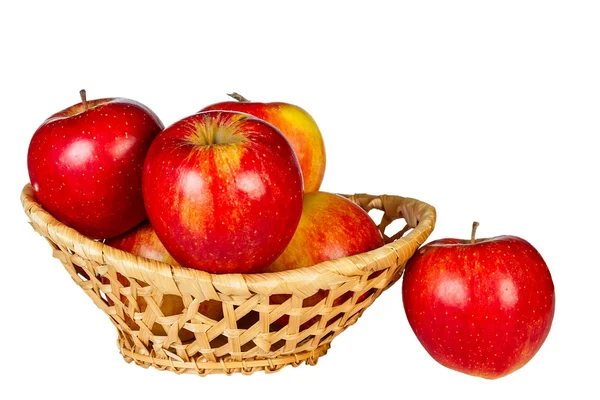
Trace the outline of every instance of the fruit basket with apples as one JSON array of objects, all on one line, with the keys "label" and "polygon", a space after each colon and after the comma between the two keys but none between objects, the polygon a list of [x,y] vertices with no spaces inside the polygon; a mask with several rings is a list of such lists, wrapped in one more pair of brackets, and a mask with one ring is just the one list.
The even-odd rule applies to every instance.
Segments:
[{"label": "fruit basket with apples", "polygon": [[[406,263],[434,229],[436,216],[433,206],[412,198],[388,195],[339,195],[319,191],[325,165],[323,141],[314,121],[303,109],[284,103],[220,102],[165,128],[156,115],[143,105],[126,99],[105,99],[88,102],[82,94],[82,102],[49,118],[34,134],[27,157],[30,180],[21,193],[21,202],[33,228],[50,242],[52,252],[72,278],[107,315],[118,331],[118,347],[125,360],[142,366],[195,374],[273,372],[287,365],[315,364],[328,350],[333,339],[358,320],[365,310],[401,276]],[[386,229],[396,219],[403,219],[406,225],[395,234],[386,234]],[[367,212],[381,209],[382,219],[376,223]]]}]

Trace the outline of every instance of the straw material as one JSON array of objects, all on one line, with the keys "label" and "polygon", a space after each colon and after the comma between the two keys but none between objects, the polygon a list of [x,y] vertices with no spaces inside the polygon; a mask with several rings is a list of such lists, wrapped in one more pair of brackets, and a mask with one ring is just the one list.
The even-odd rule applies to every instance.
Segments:
[{"label": "straw material", "polygon": [[[30,184],[22,190],[21,201],[34,229],[48,240],[53,250],[53,256],[60,260],[72,278],[108,316],[118,331],[118,346],[125,360],[146,367],[150,366],[179,373],[188,372],[204,375],[212,373],[238,373],[249,374],[260,370],[272,373],[287,365],[316,364],[318,358],[326,353],[335,337],[355,322],[380,294],[399,279],[408,260],[434,229],[436,215],[434,207],[415,199],[388,195],[376,196],[361,194],[346,196],[366,210],[378,209],[384,212],[379,228],[382,232],[393,221],[402,217],[407,225],[392,237],[384,235],[387,244],[369,252],[324,262],[308,268],[261,274],[215,274],[166,264],[132,255],[88,238],[56,220],[36,202]],[[280,300],[274,303],[273,294]]]}]

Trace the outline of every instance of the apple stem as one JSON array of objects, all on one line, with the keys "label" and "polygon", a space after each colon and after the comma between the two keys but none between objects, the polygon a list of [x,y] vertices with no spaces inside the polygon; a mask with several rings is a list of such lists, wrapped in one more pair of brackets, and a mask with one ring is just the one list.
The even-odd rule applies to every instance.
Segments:
[{"label": "apple stem", "polygon": [[480,224],[476,221],[474,221],[472,226],[471,239],[471,244],[474,244],[475,242],[475,237],[477,228],[479,225]]},{"label": "apple stem", "polygon": [[228,93],[227,95],[240,102],[251,102],[243,96],[236,92],[232,92],[234,93]]},{"label": "apple stem", "polygon": [[85,89],[81,89],[79,93],[85,110],[88,110],[88,105],[87,100],[86,93]]}]

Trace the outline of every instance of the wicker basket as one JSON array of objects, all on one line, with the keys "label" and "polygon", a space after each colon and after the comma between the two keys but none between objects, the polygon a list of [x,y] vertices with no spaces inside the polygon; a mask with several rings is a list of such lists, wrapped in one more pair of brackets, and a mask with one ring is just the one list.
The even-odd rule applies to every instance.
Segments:
[{"label": "wicker basket", "polygon": [[[433,207],[418,200],[396,196],[376,196],[360,194],[347,197],[368,211],[375,208],[384,211],[379,227],[382,232],[394,219],[403,218],[407,226],[391,237],[384,235],[387,244],[373,251],[322,263],[308,268],[265,274],[210,274],[202,271],[172,266],[132,255],[88,238],[56,220],[36,202],[30,184],[22,190],[21,201],[34,229],[48,240],[53,250],[53,256],[60,260],[72,278],[107,315],[118,330],[118,346],[125,360],[145,367],[152,366],[180,373],[189,372],[205,375],[211,373],[238,373],[249,374],[259,370],[274,372],[287,365],[315,364],[318,358],[326,353],[335,337],[355,322],[380,294],[399,279],[407,261],[434,229],[436,214]],[[222,311],[217,319],[203,313],[205,301],[220,302]],[[173,315],[165,315],[163,304],[168,298],[171,303],[175,298],[181,306]],[[319,293],[322,297],[316,305],[303,307],[303,300]],[[284,301],[279,305],[270,300],[275,294],[284,295]],[[284,320],[284,325],[273,323]]]}]

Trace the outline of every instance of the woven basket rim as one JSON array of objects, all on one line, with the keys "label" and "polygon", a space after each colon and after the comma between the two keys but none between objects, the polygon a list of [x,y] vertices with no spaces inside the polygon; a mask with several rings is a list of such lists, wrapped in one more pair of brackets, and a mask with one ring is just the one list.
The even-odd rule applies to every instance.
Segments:
[{"label": "woven basket rim", "polygon": [[89,238],[57,220],[36,201],[31,183],[26,183],[21,194],[21,203],[30,220],[42,230],[41,235],[50,237],[56,242],[102,265],[111,265],[122,275],[151,283],[165,294],[183,295],[192,285],[195,293],[200,289],[206,299],[219,299],[217,292],[206,293],[206,288],[211,286],[222,293],[232,295],[246,295],[251,292],[269,294],[300,292],[310,294],[328,285],[337,285],[356,277],[386,268],[389,264],[379,261],[394,258],[398,264],[406,261],[427,238],[434,228],[436,219],[435,207],[414,198],[391,195],[376,196],[365,194],[341,195],[351,200],[366,203],[374,201],[385,206],[386,200],[400,201],[403,207],[402,216],[412,229],[408,234],[379,248],[367,252],[319,263],[313,266],[284,271],[246,274],[233,273],[215,274],[195,269],[172,265],[134,255]]}]

